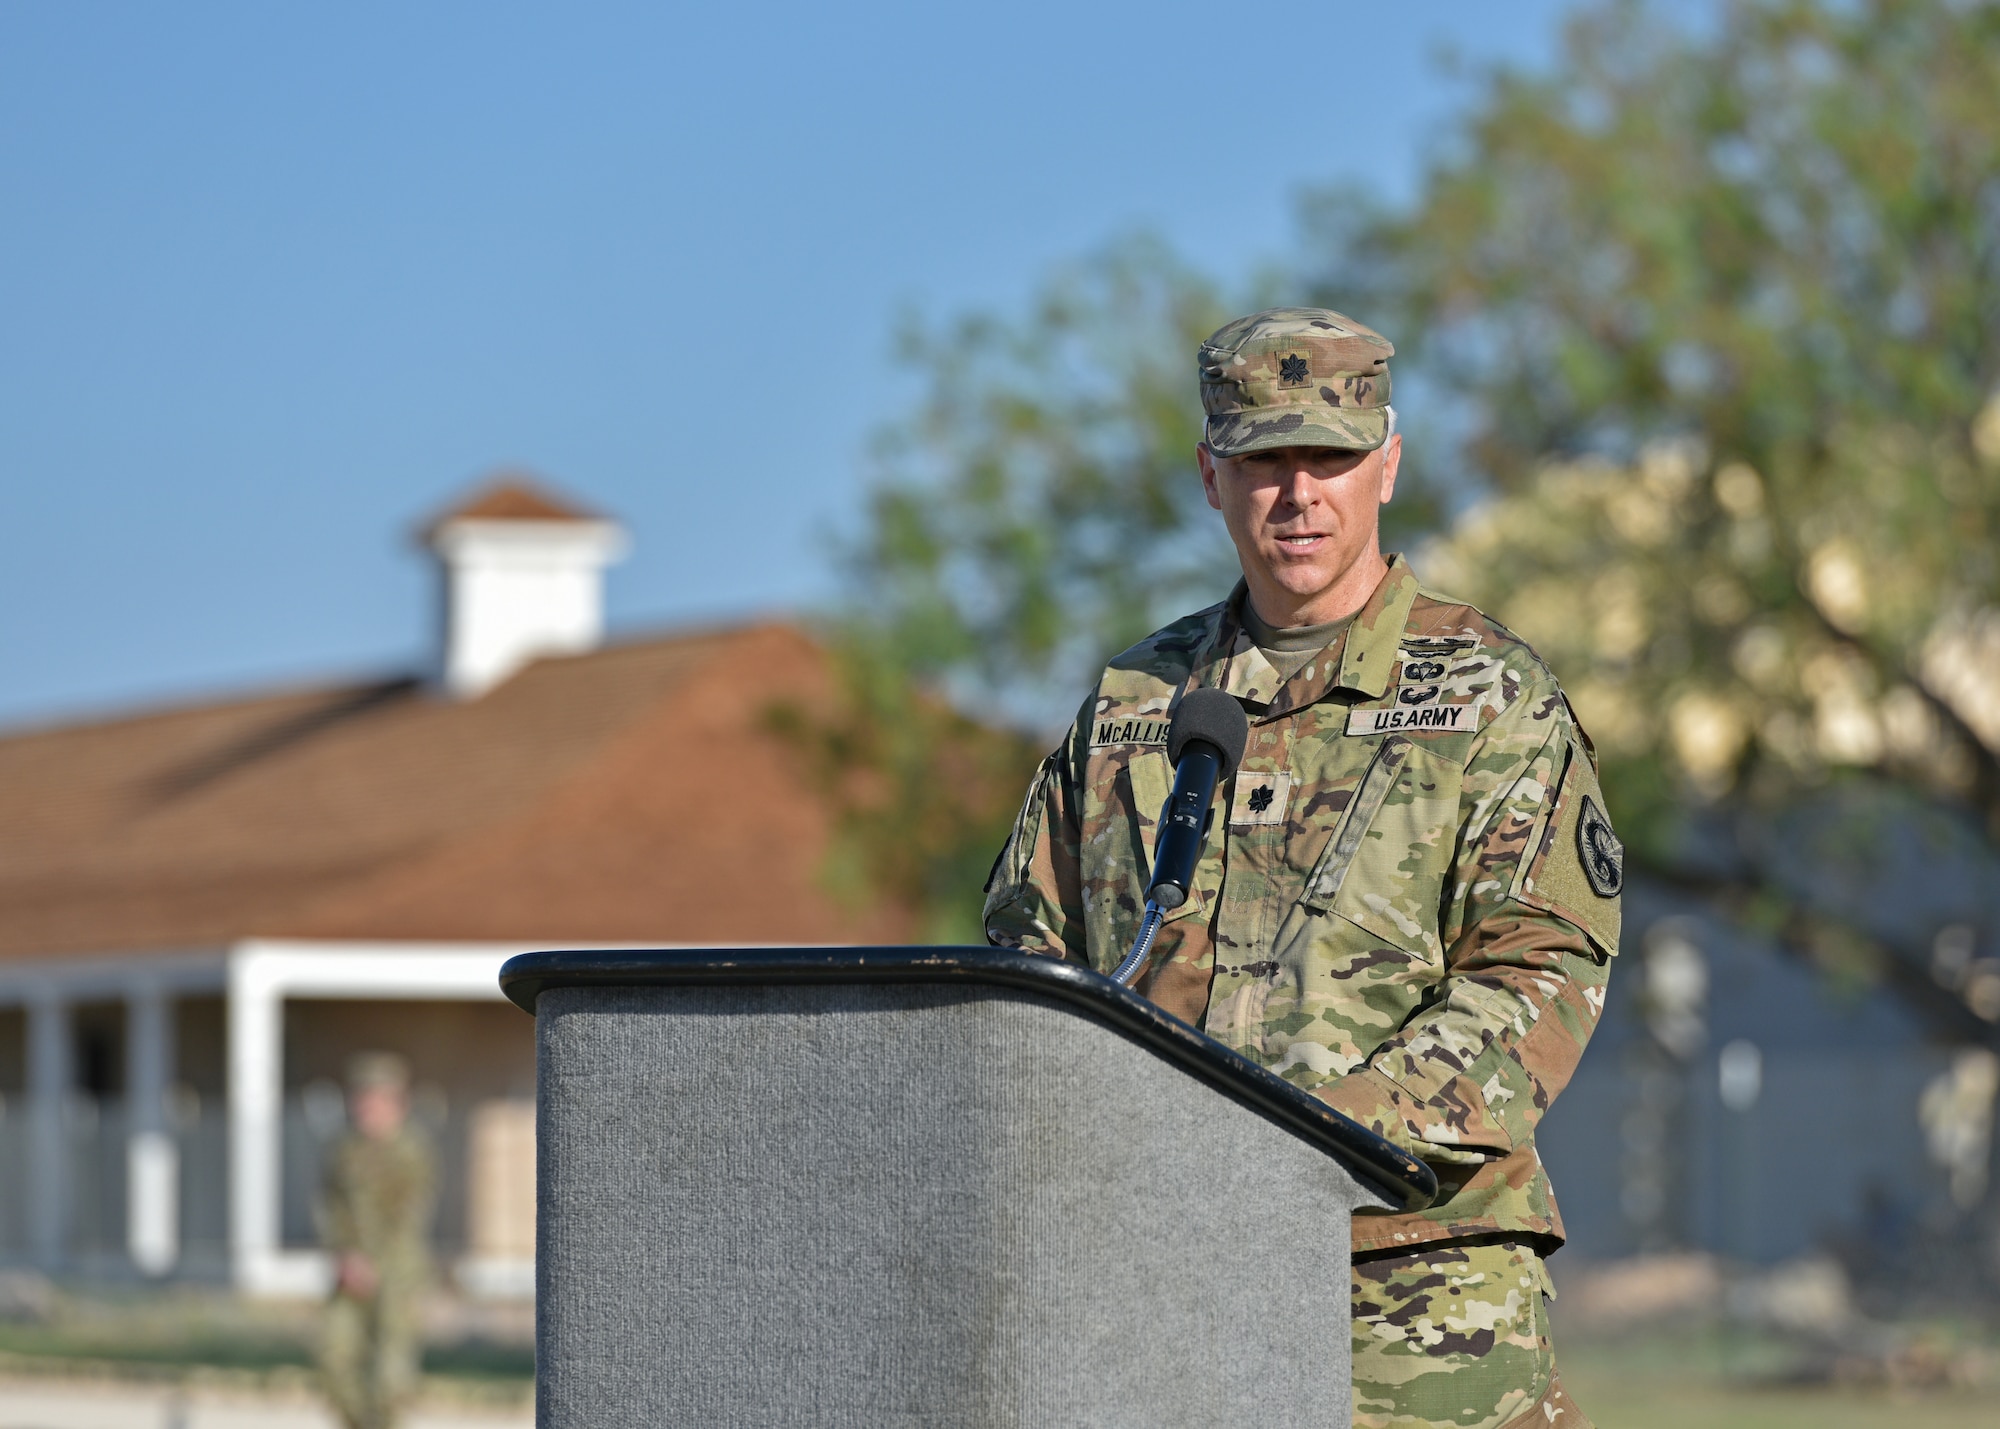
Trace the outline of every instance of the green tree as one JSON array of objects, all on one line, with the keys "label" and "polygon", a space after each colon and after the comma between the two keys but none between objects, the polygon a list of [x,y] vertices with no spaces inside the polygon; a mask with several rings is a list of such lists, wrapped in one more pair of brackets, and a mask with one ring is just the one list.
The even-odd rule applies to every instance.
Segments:
[{"label": "green tree", "polygon": [[961,712],[911,671],[895,644],[860,620],[849,620],[828,631],[843,680],[832,709],[809,709],[793,701],[776,702],[766,713],[771,729],[804,753],[818,792],[836,814],[832,848],[821,877],[834,894],[858,905],[886,898],[914,915],[917,940],[935,945],[984,942],[979,918],[982,886],[1007,831],[1029,774],[1044,751],[1032,735]]},{"label": "green tree", "polygon": [[815,753],[820,782],[839,815],[829,882],[852,897],[889,896],[917,910],[928,939],[979,941],[981,889],[1032,771],[1104,659],[1189,604],[1206,604],[1227,590],[1234,571],[1227,543],[1201,498],[1192,453],[1200,431],[1198,406],[1189,401],[1194,344],[1228,316],[1216,287],[1155,241],[1139,236],[1052,275],[1018,318],[976,312],[933,323],[910,319],[899,334],[898,356],[923,384],[913,412],[877,436],[875,485],[860,528],[843,555],[851,599],[830,630],[846,673],[844,702],[830,719],[779,709],[773,716]]},{"label": "green tree", "polygon": [[[1498,76],[1407,213],[1364,212],[1328,197],[1313,208],[1325,300],[1355,305],[1403,337],[1404,366],[1441,396],[1462,441],[1454,455],[1467,508],[1431,557],[1435,579],[1512,621],[1555,665],[1606,756],[1609,794],[1647,863],[1676,872],[1690,814],[1719,806],[1779,810],[1856,776],[1904,791],[1908,809],[1960,801],[2000,832],[2000,402],[2000,7],[1938,0],[1751,0],[1727,7],[1713,33],[1676,30],[1633,3],[1597,9],[1574,23],[1562,63],[1548,77]],[[2000,973],[1949,977],[1981,1019],[2000,1020]]]},{"label": "green tree", "polygon": [[1205,604],[1227,590],[1235,569],[1229,547],[1201,494],[1193,454],[1201,429],[1192,376],[1194,347],[1229,316],[1218,288],[1156,241],[1140,236],[1052,275],[1018,318],[976,312],[933,324],[909,321],[899,337],[899,356],[924,382],[913,414],[879,434],[875,449],[877,480],[864,528],[847,562],[858,611],[912,673],[944,682],[967,707],[1045,727],[1067,717],[1103,659],[1193,603]]}]

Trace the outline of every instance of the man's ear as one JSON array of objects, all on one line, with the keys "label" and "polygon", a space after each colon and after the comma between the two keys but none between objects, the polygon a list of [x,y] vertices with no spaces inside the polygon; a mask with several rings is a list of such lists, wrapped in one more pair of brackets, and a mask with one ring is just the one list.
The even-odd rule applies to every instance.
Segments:
[{"label": "man's ear", "polygon": [[1402,447],[1402,437],[1400,432],[1392,435],[1382,451],[1382,477],[1379,503],[1386,505],[1392,498],[1399,466]]},{"label": "man's ear", "polygon": [[1219,512],[1222,508],[1217,483],[1217,474],[1212,454],[1204,441],[1198,441],[1196,447],[1197,461],[1207,505]]}]

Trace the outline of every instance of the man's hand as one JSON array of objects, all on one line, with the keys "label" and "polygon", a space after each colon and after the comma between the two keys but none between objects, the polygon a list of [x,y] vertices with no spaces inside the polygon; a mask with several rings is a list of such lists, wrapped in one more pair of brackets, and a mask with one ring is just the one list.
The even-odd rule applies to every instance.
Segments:
[{"label": "man's hand", "polygon": [[371,1259],[360,1252],[345,1252],[340,1255],[337,1265],[337,1290],[352,1297],[365,1300],[373,1298],[379,1285],[379,1275]]}]

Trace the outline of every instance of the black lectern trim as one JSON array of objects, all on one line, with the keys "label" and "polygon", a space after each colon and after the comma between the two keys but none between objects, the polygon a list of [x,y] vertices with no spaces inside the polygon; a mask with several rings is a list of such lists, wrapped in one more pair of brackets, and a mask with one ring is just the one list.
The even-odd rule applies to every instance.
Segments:
[{"label": "black lectern trim", "polygon": [[1436,1175],[1421,1161],[1279,1077],[1108,978],[1078,964],[1013,950],[981,947],[836,947],[832,948],[694,948],[645,950],[532,952],[511,957],[502,968],[499,985],[510,1000],[532,1014],[540,992],[553,987],[817,983],[970,983],[1020,988],[1074,1005],[1338,1160],[1351,1174],[1402,1210],[1419,1210],[1436,1198]]}]

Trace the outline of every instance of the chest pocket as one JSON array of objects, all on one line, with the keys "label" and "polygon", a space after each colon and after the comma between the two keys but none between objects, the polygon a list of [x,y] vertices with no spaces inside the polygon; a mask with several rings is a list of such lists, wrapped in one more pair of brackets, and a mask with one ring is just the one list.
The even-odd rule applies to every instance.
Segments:
[{"label": "chest pocket", "polygon": [[1390,734],[1377,749],[1341,819],[1309,875],[1300,906],[1319,912],[1332,911],[1398,948],[1441,964],[1444,953],[1438,929],[1444,876],[1455,840],[1460,774],[1457,764],[1434,755],[1417,740]]}]

